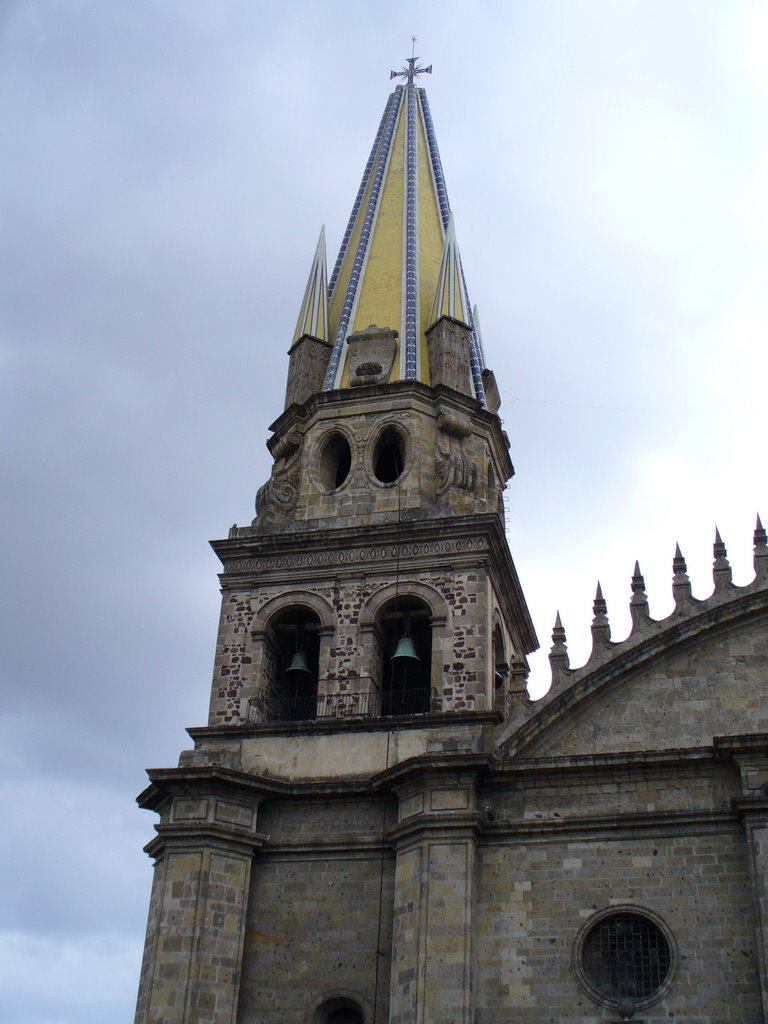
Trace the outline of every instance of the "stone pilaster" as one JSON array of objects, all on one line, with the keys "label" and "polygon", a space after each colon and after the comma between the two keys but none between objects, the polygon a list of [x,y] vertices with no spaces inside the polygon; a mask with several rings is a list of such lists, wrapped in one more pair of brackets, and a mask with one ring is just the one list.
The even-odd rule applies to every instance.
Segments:
[{"label": "stone pilaster", "polygon": [[452,769],[427,770],[413,775],[396,786],[400,801],[398,823],[390,833],[396,852],[391,984],[390,989],[390,1024],[470,1024],[474,1019],[474,976],[472,938],[475,895],[476,834],[483,818],[476,809],[476,769],[468,768],[466,761]]},{"label": "stone pilaster", "polygon": [[762,1006],[762,1021],[768,1024],[768,752],[762,734],[752,737],[717,737],[716,748],[722,756],[731,757],[740,774],[743,796],[733,800],[734,807],[741,815],[745,830],[755,913],[756,947]]},{"label": "stone pilaster", "polygon": [[174,770],[152,775],[163,775],[140,798],[144,806],[161,812],[158,836],[145,848],[156,863],[135,1024],[236,1024],[246,914],[253,854],[262,839],[255,831],[258,798],[239,792],[227,792],[223,786],[201,776],[197,785],[194,770]]}]

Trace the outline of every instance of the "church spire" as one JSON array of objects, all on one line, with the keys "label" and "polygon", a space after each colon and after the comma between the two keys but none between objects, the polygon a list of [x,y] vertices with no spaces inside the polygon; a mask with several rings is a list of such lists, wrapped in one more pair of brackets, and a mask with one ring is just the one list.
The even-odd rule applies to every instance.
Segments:
[{"label": "church spire", "polygon": [[[425,90],[414,84],[415,77],[432,71],[418,65],[418,58],[412,55],[402,72],[392,72],[392,77],[404,77],[406,85],[398,84],[386,103],[329,284],[328,339],[333,345],[325,376],[325,391],[351,386],[348,339],[375,326],[381,331],[394,332],[396,347],[388,382],[404,379],[432,383],[425,331],[433,324],[432,312],[438,288],[445,275],[441,267],[449,242],[451,213],[434,128]],[[454,238],[450,246],[453,278],[450,292],[458,320],[470,328],[467,336],[469,377],[466,387],[473,396],[484,402],[482,353],[474,326],[464,275]]]},{"label": "church spire", "polygon": [[471,317],[467,305],[467,298],[462,279],[460,259],[456,242],[453,216],[450,214],[440,272],[429,322],[430,328],[442,317],[446,316],[469,327]]},{"label": "church spire", "polygon": [[327,342],[328,309],[327,294],[327,272],[325,230],[324,225],[321,230],[293,340],[294,345],[303,335]]}]

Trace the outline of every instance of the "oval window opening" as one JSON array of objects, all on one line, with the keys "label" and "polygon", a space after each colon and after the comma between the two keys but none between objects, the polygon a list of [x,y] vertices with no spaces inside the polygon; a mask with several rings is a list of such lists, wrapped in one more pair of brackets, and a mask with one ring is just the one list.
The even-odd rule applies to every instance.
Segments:
[{"label": "oval window opening", "polygon": [[382,434],[376,444],[373,455],[373,463],[374,475],[379,482],[386,484],[395,483],[403,473],[405,462],[405,444],[402,435],[394,428],[388,427]]},{"label": "oval window opening", "polygon": [[319,466],[321,486],[327,492],[331,492],[342,486],[349,474],[351,466],[351,450],[348,442],[342,434],[335,434],[326,442],[321,454]]}]

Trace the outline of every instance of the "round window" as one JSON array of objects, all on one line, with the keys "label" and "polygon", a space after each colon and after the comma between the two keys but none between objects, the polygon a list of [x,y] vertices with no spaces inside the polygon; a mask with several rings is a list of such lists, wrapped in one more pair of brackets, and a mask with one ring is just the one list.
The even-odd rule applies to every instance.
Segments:
[{"label": "round window", "polygon": [[319,461],[319,478],[322,489],[327,492],[333,491],[342,486],[349,474],[351,466],[351,449],[346,437],[339,433],[334,433],[327,440],[323,446]]},{"label": "round window", "polygon": [[373,469],[376,479],[382,484],[393,484],[399,479],[403,472],[405,464],[405,439],[399,430],[391,426],[384,429],[376,442],[373,453]]},{"label": "round window", "polygon": [[605,914],[586,931],[580,945],[577,961],[582,982],[592,998],[601,1003],[615,1008],[647,1006],[661,996],[671,982],[672,958],[671,936],[668,937],[657,922],[645,914],[632,911],[612,911]]}]

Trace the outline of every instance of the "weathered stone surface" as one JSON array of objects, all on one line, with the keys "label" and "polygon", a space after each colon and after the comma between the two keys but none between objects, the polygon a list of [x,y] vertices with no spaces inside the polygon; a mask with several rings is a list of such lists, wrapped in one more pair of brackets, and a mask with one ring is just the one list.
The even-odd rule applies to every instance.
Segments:
[{"label": "weathered stone surface", "polygon": [[467,395],[472,393],[469,354],[470,350],[471,330],[464,324],[443,316],[426,333],[430,373],[430,380],[433,386],[444,386]]},{"label": "weathered stone surface", "polygon": [[306,402],[310,396],[321,389],[332,347],[329,343],[304,334],[294,344],[289,351],[289,365],[286,392],[285,407]]}]

